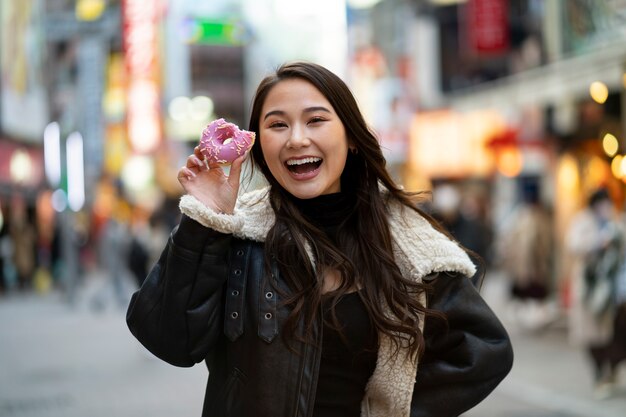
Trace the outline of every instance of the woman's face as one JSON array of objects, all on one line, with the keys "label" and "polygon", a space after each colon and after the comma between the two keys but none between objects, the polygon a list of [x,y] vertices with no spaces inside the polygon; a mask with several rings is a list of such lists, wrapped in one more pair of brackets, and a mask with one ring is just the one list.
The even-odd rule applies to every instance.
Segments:
[{"label": "woman's face", "polygon": [[340,180],[346,161],[348,149],[348,142],[343,124],[327,99],[317,88],[307,81],[295,78],[281,81],[270,90],[263,105],[259,122],[259,137],[262,153],[270,171],[279,184],[296,198],[306,199],[341,191]]}]

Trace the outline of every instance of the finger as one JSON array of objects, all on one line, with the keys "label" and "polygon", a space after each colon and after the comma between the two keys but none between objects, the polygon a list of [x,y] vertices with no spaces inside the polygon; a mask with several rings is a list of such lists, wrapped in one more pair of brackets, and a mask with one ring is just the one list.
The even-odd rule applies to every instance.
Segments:
[{"label": "finger", "polygon": [[222,165],[218,163],[210,163],[206,160],[204,161],[207,167],[211,170],[217,170],[222,171]]},{"label": "finger", "polygon": [[187,159],[186,167],[190,168],[201,169],[199,170],[206,168],[206,165],[198,158],[194,155],[190,155]]},{"label": "finger", "polygon": [[185,180],[189,181],[195,178],[196,178],[196,173],[192,170],[185,166],[180,169],[178,173],[178,178],[181,183],[184,179]]},{"label": "finger", "polygon": [[194,154],[202,164],[201,169],[205,169],[206,170],[210,169],[206,156],[200,151],[200,147],[197,145],[194,149]]}]

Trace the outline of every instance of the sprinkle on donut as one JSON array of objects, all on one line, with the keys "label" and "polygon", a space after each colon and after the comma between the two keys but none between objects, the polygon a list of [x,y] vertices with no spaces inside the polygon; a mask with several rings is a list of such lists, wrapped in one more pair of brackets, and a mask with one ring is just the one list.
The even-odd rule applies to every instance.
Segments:
[{"label": "sprinkle on donut", "polygon": [[222,118],[210,122],[202,133],[200,141],[200,150],[209,164],[229,165],[236,159],[250,149],[255,140],[255,133],[248,131],[239,129],[237,125],[227,122]]}]

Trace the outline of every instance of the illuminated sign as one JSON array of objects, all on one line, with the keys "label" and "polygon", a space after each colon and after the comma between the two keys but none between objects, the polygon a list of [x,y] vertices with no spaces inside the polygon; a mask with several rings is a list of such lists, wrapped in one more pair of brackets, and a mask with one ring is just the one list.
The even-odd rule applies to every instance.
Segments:
[{"label": "illuminated sign", "polygon": [[124,48],[129,81],[128,89],[127,116],[127,122],[128,136],[133,150],[139,153],[149,153],[156,150],[161,140],[160,94],[159,81],[158,24],[160,17],[160,0],[123,0]]},{"label": "illuminated sign", "polygon": [[508,5],[506,0],[470,0],[467,5],[466,9],[468,26],[470,47],[477,53],[482,54],[498,54],[506,52],[509,47],[509,34]]},{"label": "illuminated sign", "polygon": [[37,187],[41,185],[45,179],[44,174],[43,150],[39,148],[24,147],[16,143],[7,141],[0,139],[0,184],[16,184],[23,187]]},{"label": "illuminated sign", "polygon": [[506,122],[500,114],[494,111],[487,110],[475,111],[467,113],[460,113],[448,110],[435,111],[419,113],[414,116],[410,131],[410,141],[408,159],[408,163],[426,176],[432,178],[443,178],[477,176],[486,176],[492,173],[494,166],[493,154],[487,147],[488,141],[495,136],[501,134],[507,127]]},{"label": "illuminated sign", "polygon": [[242,45],[247,39],[245,28],[241,22],[237,21],[227,21],[197,18],[189,18],[184,23],[184,30],[186,42],[197,44],[226,45]]}]

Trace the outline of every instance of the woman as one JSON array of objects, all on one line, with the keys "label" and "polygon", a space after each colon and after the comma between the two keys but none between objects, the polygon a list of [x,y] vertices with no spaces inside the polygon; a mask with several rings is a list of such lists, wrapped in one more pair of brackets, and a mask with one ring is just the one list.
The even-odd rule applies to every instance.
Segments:
[{"label": "woman", "polygon": [[569,313],[569,328],[570,338],[573,343],[584,348],[592,365],[594,385],[594,398],[605,399],[613,395],[620,362],[626,359],[626,337],[624,337],[624,317],[620,311],[620,304],[617,296],[621,270],[624,260],[624,228],[618,218],[615,206],[607,189],[601,187],[590,195],[587,206],[573,218],[566,237],[566,245],[574,259],[572,271],[572,303]]},{"label": "woman", "polygon": [[237,197],[243,157],[234,162],[227,177],[218,166],[205,167],[197,148],[179,172],[179,180],[187,193],[179,203],[183,215],[160,259],[130,303],[127,319],[132,332],[153,354],[176,366],[191,366],[205,359],[209,370],[203,416],[386,416],[456,416],[484,399],[511,369],[512,352],[506,331],[466,278],[476,271],[465,252],[432,225],[388,175],[379,144],[367,127],[348,88],[337,76],[319,65],[308,63],[286,64],[260,83],[252,107],[249,129],[258,136],[251,152],[253,163],[269,181],[269,187]]}]

